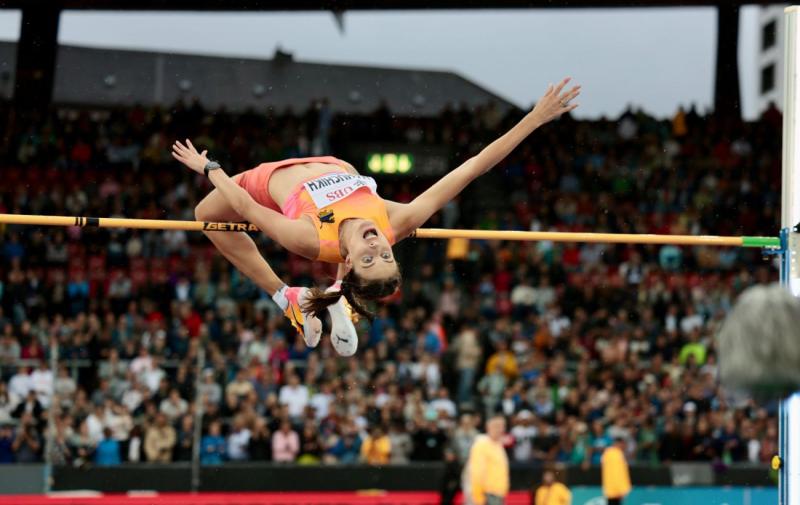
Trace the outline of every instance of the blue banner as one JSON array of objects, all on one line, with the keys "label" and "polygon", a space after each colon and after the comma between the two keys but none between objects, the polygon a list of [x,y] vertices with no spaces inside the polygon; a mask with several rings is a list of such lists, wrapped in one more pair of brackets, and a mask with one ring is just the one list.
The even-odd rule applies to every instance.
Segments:
[{"label": "blue banner", "polygon": [[[634,487],[632,492],[623,500],[623,505],[772,505],[776,505],[778,501],[778,488],[711,487]],[[572,505],[605,505],[601,487],[575,487],[571,489],[573,496]]]}]

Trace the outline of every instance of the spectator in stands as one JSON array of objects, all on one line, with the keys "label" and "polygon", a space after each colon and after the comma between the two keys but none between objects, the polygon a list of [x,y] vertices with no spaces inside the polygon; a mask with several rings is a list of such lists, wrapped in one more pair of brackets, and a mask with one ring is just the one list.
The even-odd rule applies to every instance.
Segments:
[{"label": "spectator in stands", "polygon": [[8,385],[8,390],[11,400],[16,403],[24,399],[28,398],[30,392],[33,388],[31,380],[29,367],[25,366],[20,366],[17,371],[10,379]]},{"label": "spectator in stands", "polygon": [[63,365],[58,368],[58,375],[54,383],[54,393],[59,399],[61,406],[71,403],[71,399],[75,394],[77,390],[77,385],[74,379],[69,374],[69,370]]},{"label": "spectator in stands", "polygon": [[533,456],[533,444],[537,434],[537,430],[533,422],[533,414],[527,410],[522,410],[517,415],[513,422],[513,426],[510,433],[514,440],[513,453],[513,460],[519,462],[527,462],[531,460]]},{"label": "spectator in stands", "polygon": [[495,343],[495,352],[489,358],[486,365],[486,374],[491,375],[498,371],[502,373],[507,381],[515,379],[518,375],[518,366],[516,358],[513,353],[508,350],[508,343],[504,340],[500,340]]},{"label": "spectator in stands", "polygon": [[13,427],[9,424],[4,423],[0,425],[0,464],[15,463],[15,453],[13,446],[15,438],[14,436]]},{"label": "spectator in stands", "polygon": [[361,448],[361,460],[370,465],[381,466],[389,463],[392,450],[390,438],[386,434],[380,425],[373,426],[369,434],[362,443]]},{"label": "spectator in stands", "polygon": [[185,399],[181,398],[179,391],[173,388],[169,392],[169,396],[161,401],[159,411],[164,414],[169,422],[174,424],[178,418],[184,415],[188,410],[188,403]]},{"label": "spectator in stands", "polygon": [[450,399],[450,395],[446,387],[441,387],[438,391],[436,399],[435,399],[429,403],[429,408],[436,412],[439,416],[455,420],[457,411],[454,402]]},{"label": "spectator in stands", "polygon": [[222,399],[222,388],[216,381],[214,375],[214,371],[210,369],[203,370],[203,381],[198,391],[199,398],[203,398],[207,402],[217,405],[219,405]]},{"label": "spectator in stands", "polygon": [[478,384],[478,390],[483,396],[483,401],[486,418],[490,417],[496,413],[500,404],[501,399],[506,389],[507,382],[506,377],[500,368],[496,367],[482,378]]},{"label": "spectator in stands", "polygon": [[300,449],[297,461],[300,464],[316,464],[321,462],[323,454],[323,445],[316,426],[312,421],[307,420],[304,424],[302,432],[299,437]]},{"label": "spectator in stands", "polygon": [[272,445],[271,436],[267,422],[265,418],[260,417],[256,419],[252,435],[249,441],[248,452],[251,461],[272,461]]},{"label": "spectator in stands", "polygon": [[348,422],[341,428],[342,434],[335,439],[335,443],[328,449],[328,454],[333,457],[332,461],[342,463],[355,463],[360,459],[362,440],[357,428],[352,422]]},{"label": "spectator in stands", "polygon": [[71,462],[73,455],[67,436],[67,430],[68,424],[64,418],[61,418],[56,421],[55,435],[52,442],[50,457],[53,465],[67,466]]},{"label": "spectator in stands", "polygon": [[226,445],[224,437],[221,434],[221,426],[219,421],[212,421],[209,425],[207,434],[201,438],[200,455],[201,464],[206,465],[217,465],[222,463],[225,457],[225,451]]},{"label": "spectator in stands", "polygon": [[193,456],[194,436],[194,422],[191,414],[185,414],[180,419],[180,424],[176,432],[176,443],[174,447],[173,461],[191,461]]},{"label": "spectator in stands", "polygon": [[176,436],[174,428],[169,424],[166,416],[162,413],[158,413],[155,418],[155,422],[146,430],[144,444],[145,453],[149,462],[168,463],[172,461],[173,449],[176,443]]},{"label": "spectator in stands", "polygon": [[455,430],[451,439],[451,444],[457,459],[461,465],[465,464],[470,450],[475,439],[479,433],[476,426],[477,424],[476,419],[471,413],[463,413],[460,418],[459,423]]},{"label": "spectator in stands", "polygon": [[14,409],[14,405],[12,402],[5,382],[0,381],[0,424],[9,422],[12,418],[12,413]]},{"label": "spectator in stands", "polygon": [[272,450],[273,460],[277,462],[291,462],[295,461],[299,453],[300,445],[298,434],[292,429],[291,424],[288,420],[283,420],[280,425],[280,429],[273,434],[272,439]]},{"label": "spectator in stands", "polygon": [[85,420],[79,424],[79,430],[71,436],[69,442],[74,456],[73,461],[74,466],[78,467],[82,467],[92,460],[96,446],[96,442],[89,433],[88,422]]},{"label": "spectator in stands", "polygon": [[282,386],[280,390],[279,400],[281,404],[288,406],[288,410],[290,417],[294,420],[299,420],[309,402],[309,397],[308,388],[304,385],[300,383],[300,379],[297,374],[293,374],[288,377],[286,385]]},{"label": "spectator in stands", "polygon": [[420,421],[416,429],[412,434],[413,445],[414,447],[411,457],[412,461],[442,461],[443,454],[447,437],[436,421],[437,417],[435,413],[431,412],[426,415],[425,421]]},{"label": "spectator in stands", "polygon": [[230,461],[245,461],[249,459],[248,449],[251,436],[251,432],[245,425],[245,419],[241,416],[234,417],[232,430],[227,439],[227,456]]},{"label": "spectator in stands", "polygon": [[15,453],[15,461],[19,463],[32,463],[41,461],[40,455],[42,448],[42,441],[37,429],[35,419],[31,413],[25,413],[21,415],[16,437],[11,447]]},{"label": "spectator in stands", "polygon": [[38,399],[37,393],[32,388],[20,403],[19,402],[11,415],[15,418],[20,419],[27,415],[33,417],[31,419],[40,420],[44,411],[42,406]]},{"label": "spectator in stands", "polygon": [[229,406],[234,408],[254,390],[253,384],[247,378],[247,371],[241,368],[237,373],[234,381],[229,382],[225,389],[226,401]]},{"label": "spectator in stands", "polygon": [[47,364],[44,360],[40,360],[39,365],[30,375],[31,387],[37,394],[37,398],[44,408],[49,407],[53,388],[54,381],[53,372],[49,369]]},{"label": "spectator in stands", "polygon": [[395,421],[390,425],[388,433],[389,442],[391,450],[390,453],[390,463],[395,464],[404,464],[409,462],[411,454],[413,450],[413,443],[411,437],[405,428],[402,421]]},{"label": "spectator in stands", "polygon": [[465,325],[460,332],[453,344],[453,348],[456,353],[456,366],[459,374],[458,391],[457,398],[460,405],[471,400],[480,360],[482,355],[482,351],[479,345],[477,331],[471,326]]},{"label": "spectator in stands", "polygon": [[121,464],[120,447],[119,442],[112,437],[112,432],[110,428],[105,428],[103,431],[103,437],[97,445],[94,455],[94,461],[97,466],[115,466]]}]

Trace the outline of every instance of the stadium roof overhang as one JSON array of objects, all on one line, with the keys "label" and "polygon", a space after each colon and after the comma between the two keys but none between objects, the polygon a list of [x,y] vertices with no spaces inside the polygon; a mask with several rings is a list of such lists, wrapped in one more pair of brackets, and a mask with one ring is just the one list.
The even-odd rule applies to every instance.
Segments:
[{"label": "stadium roof overhang", "polygon": [[0,0],[0,8],[23,9],[23,19],[18,48],[15,88],[15,100],[21,108],[35,110],[48,105],[51,99],[55,72],[59,17],[62,11],[77,9],[86,10],[243,11],[331,11],[335,13],[360,10],[443,9],[498,9],[652,7],[716,7],[718,15],[716,76],[715,87],[715,110],[739,114],[738,36],[739,6],[749,4],[770,4],[764,0],[517,0]]},{"label": "stadium roof overhang", "polygon": [[281,11],[316,10],[344,11],[353,10],[411,9],[441,9],[564,8],[648,7],[712,6],[727,5],[768,4],[773,2],[761,0],[733,0],[724,2],[707,0],[498,0],[0,0],[0,8],[19,8],[42,7],[62,9],[109,10],[218,10],[222,11],[255,10],[277,10]]}]

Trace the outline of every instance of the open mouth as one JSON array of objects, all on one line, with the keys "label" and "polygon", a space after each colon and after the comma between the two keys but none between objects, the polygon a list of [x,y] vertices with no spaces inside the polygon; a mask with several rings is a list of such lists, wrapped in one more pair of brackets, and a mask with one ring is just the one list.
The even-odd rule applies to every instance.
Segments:
[{"label": "open mouth", "polygon": [[363,237],[364,239],[377,238],[378,236],[377,230],[374,228],[369,228],[364,232]]}]

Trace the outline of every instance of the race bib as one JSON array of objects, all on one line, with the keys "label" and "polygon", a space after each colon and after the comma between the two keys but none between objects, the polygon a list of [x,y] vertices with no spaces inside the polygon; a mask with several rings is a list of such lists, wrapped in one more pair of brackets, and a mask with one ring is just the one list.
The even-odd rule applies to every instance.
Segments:
[{"label": "race bib", "polygon": [[335,174],[328,174],[304,183],[303,186],[311,197],[317,208],[321,209],[339,201],[345,198],[358,189],[365,187],[369,187],[374,194],[377,190],[377,184],[373,178],[358,175],[337,173]]}]

